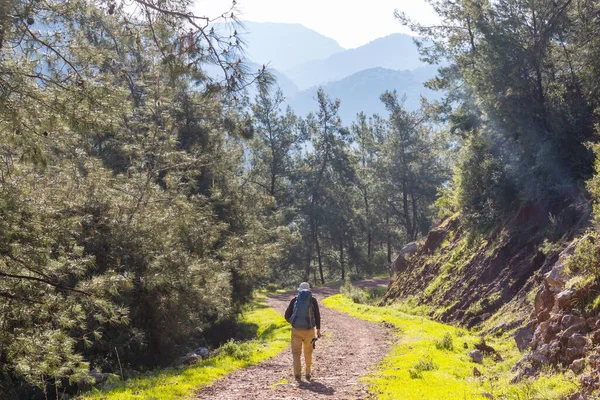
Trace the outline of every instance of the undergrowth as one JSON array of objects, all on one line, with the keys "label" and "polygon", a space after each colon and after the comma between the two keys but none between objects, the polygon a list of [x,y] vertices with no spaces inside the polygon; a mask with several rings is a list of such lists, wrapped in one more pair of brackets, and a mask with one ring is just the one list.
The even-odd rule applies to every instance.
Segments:
[{"label": "undergrowth", "polygon": [[[379,365],[377,370],[364,378],[373,394],[380,399],[426,400],[475,399],[493,398],[498,399],[560,399],[577,389],[575,377],[569,373],[565,375],[552,373],[547,371],[534,380],[525,379],[519,384],[508,383],[513,376],[510,370],[520,356],[512,338],[507,336],[496,338],[486,338],[487,343],[496,349],[505,359],[497,363],[486,357],[482,365],[473,363],[467,354],[481,338],[467,330],[438,323],[419,316],[407,314],[392,307],[378,307],[356,303],[340,294],[323,300],[326,306],[362,319],[378,323],[388,322],[394,325],[397,329],[398,340],[388,355]],[[482,373],[480,377],[474,377],[474,366]]]},{"label": "undergrowth", "polygon": [[152,374],[131,379],[118,383],[116,387],[108,391],[103,392],[96,390],[80,399],[87,400],[95,399],[110,400],[131,400],[136,399],[171,400],[188,398],[197,390],[238,369],[258,363],[277,354],[289,345],[290,326],[281,315],[266,305],[264,296],[258,296],[253,302],[250,308],[240,316],[240,324],[256,325],[256,335],[254,340],[242,342],[229,341],[215,351],[217,355],[188,367],[173,368],[156,371]]}]

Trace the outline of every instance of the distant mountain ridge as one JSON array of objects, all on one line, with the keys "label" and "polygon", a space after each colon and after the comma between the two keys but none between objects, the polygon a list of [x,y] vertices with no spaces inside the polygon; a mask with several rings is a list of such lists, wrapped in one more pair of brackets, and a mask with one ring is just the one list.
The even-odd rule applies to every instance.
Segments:
[{"label": "distant mountain ridge", "polygon": [[[343,79],[321,86],[326,94],[333,98],[340,99],[340,105],[339,114],[344,124],[349,125],[355,118],[357,113],[362,112],[369,116],[376,113],[383,116],[387,113],[380,99],[380,95],[386,91],[397,90],[400,96],[406,95],[405,107],[409,110],[416,110],[420,105],[421,95],[431,100],[440,98],[440,93],[424,88],[422,82],[436,75],[437,67],[427,66],[418,69],[414,73],[408,70],[400,71],[377,67],[361,71]],[[294,96],[289,96],[289,104],[299,116],[305,117],[308,113],[317,111],[316,93],[319,88],[313,88],[299,92]]]},{"label": "distant mountain ridge", "polygon": [[[329,38],[299,24],[272,23],[268,22],[261,23],[257,22],[244,21],[238,31],[240,39],[247,44],[247,57],[254,63],[268,65],[272,68],[282,71],[293,68],[303,63],[327,58],[334,54],[346,50],[333,39]],[[222,26],[218,29],[231,30],[230,27]]]},{"label": "distant mountain ridge", "polygon": [[332,82],[342,79],[362,70],[379,67],[395,70],[411,70],[425,65],[419,58],[418,50],[414,42],[414,37],[404,34],[393,34],[385,37],[380,38],[360,47],[332,54],[327,59],[309,61],[290,69],[281,71],[287,76],[302,90],[315,86]]},{"label": "distant mountain ridge", "polygon": [[[341,102],[340,114],[345,124],[350,124],[361,111],[369,115],[376,113],[385,115],[386,111],[378,97],[387,90],[397,90],[400,96],[406,95],[406,108],[411,110],[419,107],[421,96],[431,99],[439,98],[440,94],[422,87],[425,81],[435,76],[437,69],[420,61],[417,47],[412,36],[403,34],[394,34],[374,40],[357,48],[345,50],[337,42],[299,24],[243,22],[243,27],[238,27],[238,35],[246,44],[246,53],[251,70],[258,70],[263,64],[267,66],[286,98],[286,102],[300,116],[305,116],[310,112],[317,111],[316,92],[320,85],[331,98],[339,98]],[[228,26],[220,25],[219,30],[233,29]],[[253,98],[256,93],[252,89],[249,97]]]}]

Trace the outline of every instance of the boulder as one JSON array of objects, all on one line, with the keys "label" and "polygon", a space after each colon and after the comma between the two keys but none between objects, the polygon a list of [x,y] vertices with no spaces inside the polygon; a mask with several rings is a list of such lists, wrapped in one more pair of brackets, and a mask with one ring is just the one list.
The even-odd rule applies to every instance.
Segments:
[{"label": "boulder", "polygon": [[404,246],[395,260],[391,263],[390,268],[390,276],[402,273],[406,268],[408,264],[407,258],[418,251],[418,247],[416,242],[411,242]]},{"label": "boulder", "polygon": [[559,291],[563,288],[566,283],[568,279],[564,271],[564,266],[560,260],[553,266],[551,271],[544,275],[544,281],[552,291]]},{"label": "boulder", "polygon": [[580,358],[582,359],[577,359],[572,362],[569,368],[575,373],[577,374],[583,371],[583,370],[585,366],[585,358]]},{"label": "boulder", "polygon": [[[534,305],[535,313],[538,317],[540,313],[548,314],[548,311],[551,310],[554,304],[554,296],[551,290],[545,285],[538,291],[535,297],[534,301]],[[541,322],[540,318],[537,319]],[[542,320],[548,319],[547,317]]]},{"label": "boulder", "polygon": [[107,381],[110,375],[109,373],[103,373],[95,369],[92,369],[89,373],[88,375],[95,380],[95,384],[99,384],[103,383]]},{"label": "boulder", "polygon": [[423,247],[423,249],[426,254],[432,254],[443,242],[448,232],[447,228],[439,228],[431,230],[428,234]]},{"label": "boulder", "polygon": [[529,358],[531,362],[532,366],[533,366],[537,369],[541,368],[544,365],[548,364],[549,360],[547,356],[539,352],[535,352],[531,354]]},{"label": "boulder", "polygon": [[190,353],[181,359],[179,364],[182,365],[191,365],[196,363],[201,360],[202,360],[202,358],[199,354]]},{"label": "boulder", "polygon": [[526,328],[521,328],[516,331],[514,335],[514,339],[519,350],[521,352],[525,351],[529,346],[533,338],[533,333],[530,329]]},{"label": "boulder", "polygon": [[565,289],[556,295],[556,305],[557,305],[559,309],[565,309],[571,306],[572,302],[574,298],[575,291],[571,289]]},{"label": "boulder", "polygon": [[538,353],[543,355],[547,357],[549,357],[551,353],[551,349],[550,344],[544,344],[537,350],[538,352]]},{"label": "boulder", "polygon": [[472,350],[469,354],[470,357],[473,362],[481,364],[484,356],[482,351],[478,350]]},{"label": "boulder", "polygon": [[576,333],[569,337],[568,342],[568,347],[577,348],[584,348],[589,345],[588,344],[588,338],[580,334]]},{"label": "boulder", "polygon": [[199,355],[202,359],[204,359],[208,358],[210,353],[208,348],[204,347],[200,347],[193,351],[193,354]]},{"label": "boulder", "polygon": [[600,329],[599,329],[595,331],[594,331],[592,335],[592,340],[593,344],[600,344]]},{"label": "boulder", "polygon": [[562,362],[563,361],[565,365],[569,365],[575,360],[584,356],[585,352],[584,348],[573,348],[569,347],[564,351],[563,358]]},{"label": "boulder", "polygon": [[579,324],[573,325],[568,328],[562,333],[562,337],[570,337],[577,333],[587,330],[587,326],[584,322],[583,324]]},{"label": "boulder", "polygon": [[590,317],[586,319],[586,323],[587,327],[591,330],[595,329],[595,328],[598,323],[599,319],[594,317]]},{"label": "boulder", "polygon": [[561,321],[561,325],[563,329],[566,329],[571,327],[572,326],[577,325],[579,326],[588,324],[585,318],[571,314],[566,314],[562,316]]}]

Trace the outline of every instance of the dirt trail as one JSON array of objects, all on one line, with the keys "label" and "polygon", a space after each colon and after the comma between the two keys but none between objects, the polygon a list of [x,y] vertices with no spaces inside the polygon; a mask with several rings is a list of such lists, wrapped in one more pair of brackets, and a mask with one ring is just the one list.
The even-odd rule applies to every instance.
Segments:
[{"label": "dirt trail", "polygon": [[[317,343],[317,347],[313,354],[313,381],[296,384],[293,378],[291,353],[289,348],[278,355],[257,365],[240,370],[197,392],[195,399],[218,399],[222,400],[243,399],[247,400],[262,399],[274,400],[313,399],[369,399],[367,388],[359,381],[360,377],[366,375],[387,353],[391,344],[389,332],[380,325],[361,320],[325,307],[322,302],[324,298],[339,293],[339,286],[313,289],[313,294],[319,302],[321,314],[321,329],[323,336]],[[272,296],[268,301],[270,306],[283,314],[295,292]],[[367,288],[389,284],[388,277],[354,283],[356,287]]]}]

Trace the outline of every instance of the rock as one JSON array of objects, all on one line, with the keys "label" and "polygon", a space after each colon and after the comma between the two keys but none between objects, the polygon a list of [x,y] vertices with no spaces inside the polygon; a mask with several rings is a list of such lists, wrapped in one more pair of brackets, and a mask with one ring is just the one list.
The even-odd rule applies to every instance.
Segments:
[{"label": "rock", "polygon": [[562,317],[561,321],[561,325],[563,329],[566,329],[572,326],[576,325],[580,326],[581,325],[585,325],[587,321],[584,318],[570,314],[567,314]]},{"label": "rock", "polygon": [[552,309],[554,302],[554,296],[549,288],[545,286],[538,291],[535,297],[534,304],[535,314],[538,315],[543,312]]},{"label": "rock", "polygon": [[594,331],[592,336],[592,340],[593,344],[600,344],[600,329],[595,331]]},{"label": "rock", "polygon": [[562,336],[567,338],[570,337],[575,334],[587,329],[587,324],[583,323],[584,324],[574,325],[562,332]]},{"label": "rock", "polygon": [[584,356],[585,352],[584,348],[568,348],[564,351],[563,360],[564,364],[570,364],[575,360]]},{"label": "rock", "polygon": [[586,323],[587,327],[591,330],[595,329],[596,326],[599,320],[597,320],[599,319],[594,317],[590,317],[586,319]]},{"label": "rock", "polygon": [[533,366],[537,369],[541,368],[544,365],[548,364],[549,360],[548,357],[538,352],[535,352],[531,354],[530,359]]},{"label": "rock", "polygon": [[533,332],[527,328],[521,328],[516,331],[514,335],[514,339],[519,350],[521,352],[525,351],[529,346],[533,338]]},{"label": "rock", "polygon": [[198,355],[204,359],[208,358],[210,353],[208,348],[204,347],[200,347],[193,351],[193,355],[194,354]]},{"label": "rock", "polygon": [[95,384],[100,384],[106,382],[110,375],[111,374],[99,372],[98,370],[94,369],[92,369],[89,373],[88,375],[95,380]]},{"label": "rock", "polygon": [[408,264],[408,259],[407,261],[408,256],[417,252],[418,247],[416,242],[412,242],[404,246],[397,257],[390,265],[390,270],[389,272],[391,276],[402,273],[406,268]]},{"label": "rock", "polygon": [[484,356],[482,351],[478,350],[472,350],[469,354],[469,355],[473,362],[481,364]]},{"label": "rock", "polygon": [[181,358],[178,364],[181,365],[190,365],[194,364],[199,361],[203,359],[200,355],[193,353],[191,353]]},{"label": "rock", "polygon": [[546,310],[542,310],[537,314],[536,318],[538,322],[543,322],[549,319],[551,314],[550,311]]},{"label": "rock", "polygon": [[403,247],[399,254],[400,255],[404,256],[409,255],[416,253],[418,249],[417,242],[410,242]]},{"label": "rock", "polygon": [[552,337],[552,333],[550,332],[549,331],[550,321],[549,320],[547,321],[541,322],[537,327],[534,333],[533,338],[532,340],[539,344],[540,343],[549,343]]},{"label": "rock", "polygon": [[568,279],[564,271],[564,266],[560,260],[553,266],[551,271],[547,273],[544,277],[544,281],[552,291],[559,291],[563,288],[566,283]]},{"label": "rock", "polygon": [[585,359],[583,358],[580,359],[577,359],[572,362],[569,368],[575,373],[577,374],[584,370],[585,364]]},{"label": "rock", "polygon": [[581,348],[581,349],[585,348],[588,344],[588,338],[580,334],[577,334],[577,333],[568,338],[568,347],[577,348]]},{"label": "rock", "polygon": [[559,309],[564,309],[570,306],[572,303],[575,292],[574,290],[570,289],[565,289],[556,295],[556,305],[557,305]]},{"label": "rock", "polygon": [[549,357],[551,352],[550,348],[550,344],[544,344],[538,349],[538,353],[539,353],[547,357]]},{"label": "rock", "polygon": [[432,254],[443,242],[448,232],[447,228],[439,228],[431,230],[428,234],[423,247],[423,249],[426,254]]},{"label": "rock", "polygon": [[482,375],[480,371],[475,367],[473,367],[473,375],[476,377],[480,377]]}]

